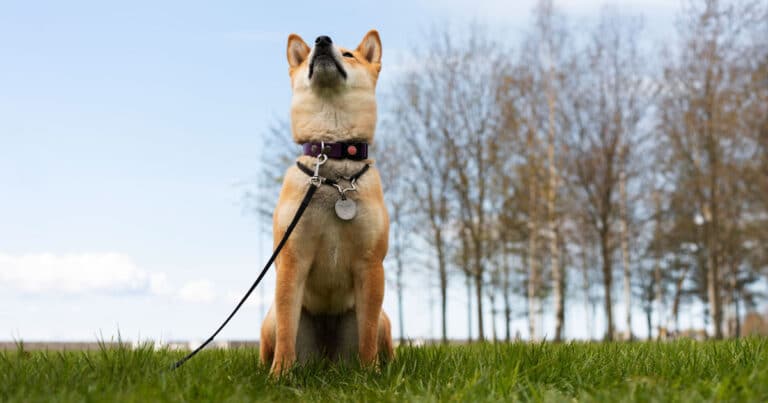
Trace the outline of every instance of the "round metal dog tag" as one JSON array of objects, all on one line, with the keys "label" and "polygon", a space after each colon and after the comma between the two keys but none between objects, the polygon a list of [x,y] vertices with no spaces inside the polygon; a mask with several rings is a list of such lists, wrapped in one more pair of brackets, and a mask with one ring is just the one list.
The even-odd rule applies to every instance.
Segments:
[{"label": "round metal dog tag", "polygon": [[355,201],[350,199],[339,199],[335,204],[335,211],[338,217],[344,220],[349,220],[353,219],[356,215],[356,210],[357,210]]}]

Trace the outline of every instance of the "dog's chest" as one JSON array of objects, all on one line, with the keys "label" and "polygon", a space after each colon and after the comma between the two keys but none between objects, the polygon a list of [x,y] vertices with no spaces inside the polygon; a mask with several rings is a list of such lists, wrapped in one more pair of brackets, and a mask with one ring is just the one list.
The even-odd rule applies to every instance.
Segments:
[{"label": "dog's chest", "polygon": [[313,255],[305,287],[305,304],[311,310],[317,312],[341,312],[354,307],[354,283],[355,271],[364,269],[361,265],[365,258],[365,252],[373,246],[373,239],[370,207],[356,195],[347,196],[358,204],[358,213],[354,219],[347,221],[338,218],[334,210],[334,205],[340,196],[325,188],[316,193],[317,198],[308,210],[308,216],[303,225],[312,228]]},{"label": "dog's chest", "polygon": [[[346,192],[346,198],[354,202],[357,209],[355,217],[350,220],[343,220],[337,216],[335,206],[341,195],[335,187],[324,185],[317,190],[301,222],[299,236],[305,248],[304,252],[312,254],[304,292],[304,307],[313,312],[337,313],[350,309],[354,306],[354,279],[356,274],[365,269],[370,252],[381,237],[386,214],[382,210],[383,204],[378,203],[373,195],[380,194],[379,181],[365,175],[373,175],[368,173],[359,178],[357,191]],[[342,187],[350,187],[350,182],[344,179],[355,175],[365,164],[355,162],[328,161],[320,172],[322,176],[338,181]],[[313,161],[304,162],[308,167]]]},{"label": "dog's chest", "polygon": [[304,295],[304,305],[312,311],[334,313],[345,311],[354,306],[354,286],[355,252],[360,246],[351,244],[352,240],[339,231],[339,228],[329,228],[318,241],[315,250],[314,257],[308,272]]}]

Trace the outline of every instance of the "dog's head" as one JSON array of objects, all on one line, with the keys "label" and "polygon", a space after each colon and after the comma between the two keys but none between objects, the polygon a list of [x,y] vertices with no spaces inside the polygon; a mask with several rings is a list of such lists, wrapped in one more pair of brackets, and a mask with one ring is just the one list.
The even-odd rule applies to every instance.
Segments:
[{"label": "dog's head", "polygon": [[356,49],[349,49],[335,45],[329,36],[320,36],[315,40],[313,49],[309,47],[300,36],[293,34],[288,36],[287,56],[293,94],[291,112],[291,118],[294,141],[301,143],[311,141],[372,141],[376,122],[375,88],[381,66],[382,49],[378,31],[371,30],[364,37]]}]

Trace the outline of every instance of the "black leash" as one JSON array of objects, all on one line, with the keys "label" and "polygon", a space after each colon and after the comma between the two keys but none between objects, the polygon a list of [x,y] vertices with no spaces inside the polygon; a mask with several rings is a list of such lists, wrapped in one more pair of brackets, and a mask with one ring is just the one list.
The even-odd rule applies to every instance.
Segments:
[{"label": "black leash", "polygon": [[322,183],[324,178],[313,176],[311,183],[296,213],[281,240],[275,249],[273,253],[257,278],[234,309],[214,333],[202,344],[183,358],[171,366],[171,370],[175,370],[181,366],[209,344],[221,331],[238,311],[258,285],[270,267],[281,250],[309,204],[313,196]]}]

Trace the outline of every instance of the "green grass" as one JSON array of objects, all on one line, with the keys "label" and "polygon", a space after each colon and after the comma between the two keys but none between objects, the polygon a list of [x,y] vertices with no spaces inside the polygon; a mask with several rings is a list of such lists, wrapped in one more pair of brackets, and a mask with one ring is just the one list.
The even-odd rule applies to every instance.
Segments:
[{"label": "green grass", "polygon": [[487,344],[466,346],[404,347],[397,350],[397,360],[378,371],[319,363],[295,369],[288,378],[275,382],[269,381],[266,370],[258,366],[258,352],[252,349],[204,351],[174,373],[166,369],[183,353],[149,349],[108,349],[92,352],[0,352],[0,401],[197,401],[228,402],[258,400],[298,400],[331,402],[354,401],[566,401],[768,401],[768,339],[749,339],[723,342],[624,343],[510,344]]}]

